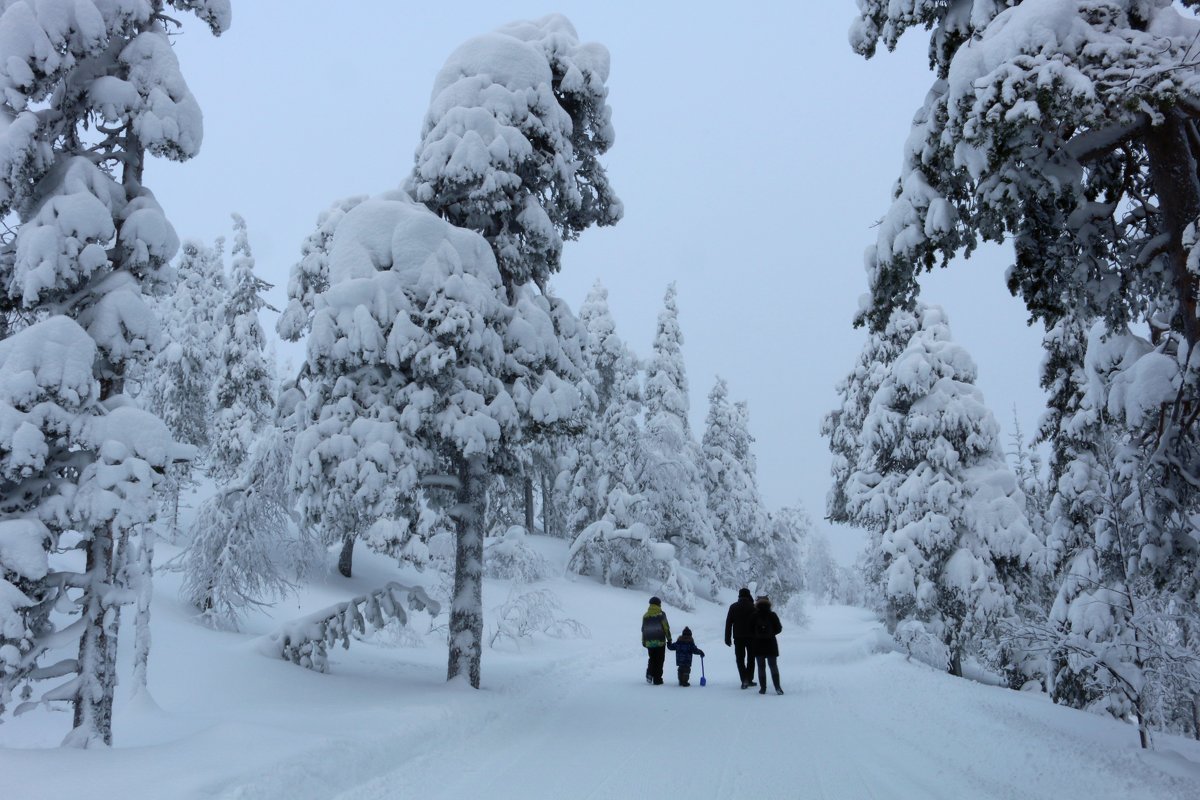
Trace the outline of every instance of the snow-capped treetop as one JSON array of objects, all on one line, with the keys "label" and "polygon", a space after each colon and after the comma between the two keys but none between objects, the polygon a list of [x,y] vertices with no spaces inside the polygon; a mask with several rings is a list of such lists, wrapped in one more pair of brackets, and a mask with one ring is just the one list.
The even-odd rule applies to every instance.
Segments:
[{"label": "snow-capped treetop", "polygon": [[334,232],[346,213],[367,198],[364,194],[337,201],[319,214],[315,229],[303,242],[301,248],[301,258],[291,269],[287,290],[289,302],[278,320],[276,328],[280,336],[289,341],[298,341],[310,329],[316,296],[329,287],[329,271],[328,258]]},{"label": "snow-capped treetop", "polygon": [[645,395],[648,423],[658,414],[666,414],[676,418],[684,434],[690,432],[689,413],[688,383],[682,354],[683,334],[679,325],[675,283],[673,281],[666,290],[663,309],[659,315],[652,356],[647,368]]},{"label": "snow-capped treetop", "polygon": [[405,186],[410,195],[456,225],[480,232],[490,242],[507,287],[533,281],[542,287],[559,266],[562,244],[593,224],[608,225],[618,221],[623,211],[597,158],[613,144],[613,133],[607,101],[608,51],[598,44],[580,44],[570,23],[559,14],[529,22],[519,22],[467,41],[451,54],[436,79],[413,172]]},{"label": "snow-capped treetop", "polygon": [[597,279],[579,310],[579,318],[587,333],[586,360],[589,372],[586,378],[596,396],[596,414],[602,416],[614,396],[621,389],[617,385],[618,364],[626,355],[627,347],[616,333],[615,324],[608,305],[608,291]]}]

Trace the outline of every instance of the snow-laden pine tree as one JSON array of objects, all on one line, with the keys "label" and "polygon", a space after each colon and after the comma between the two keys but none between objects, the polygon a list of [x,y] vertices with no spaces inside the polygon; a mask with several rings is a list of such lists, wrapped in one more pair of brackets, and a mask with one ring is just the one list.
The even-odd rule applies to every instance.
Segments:
[{"label": "snow-laden pine tree", "polygon": [[701,445],[703,484],[708,503],[708,513],[719,548],[719,576],[724,586],[743,585],[753,577],[746,570],[749,559],[745,548],[755,546],[766,537],[765,513],[757,485],[755,463],[750,447],[753,440],[748,430],[745,404],[729,404],[726,380],[718,377],[709,395],[709,409]]},{"label": "snow-laden pine tree", "polygon": [[215,413],[212,423],[209,474],[219,483],[227,483],[235,479],[252,451],[256,437],[268,421],[273,407],[272,373],[265,356],[266,339],[258,316],[260,309],[270,308],[261,294],[272,287],[256,275],[245,222],[239,214],[233,214],[234,240],[232,251],[230,284],[218,346],[218,371],[212,389],[212,401]]},{"label": "snow-laden pine tree", "polygon": [[450,678],[461,675],[478,687],[482,620],[481,582],[484,511],[490,474],[510,468],[514,450],[531,427],[551,426],[574,413],[579,401],[577,389],[556,376],[556,371],[571,372],[570,356],[561,347],[552,302],[531,287],[519,287],[512,305],[487,241],[472,232],[451,225],[402,197],[368,200],[346,214],[335,235],[330,256],[330,288],[318,297],[308,348],[309,385],[305,427],[298,436],[291,473],[305,521],[345,536],[361,534],[379,518],[405,519],[406,506],[421,488],[448,490],[455,499],[445,504],[457,525],[457,551],[450,628]]},{"label": "snow-laden pine tree", "polygon": [[568,19],[554,13],[538,20],[515,22],[464,43],[450,57],[434,81],[432,101],[424,121],[414,169],[404,188],[411,196],[454,225],[480,232],[491,244],[506,285],[512,288],[532,281],[541,288],[560,266],[562,244],[593,225],[615,225],[623,209],[599,160],[615,139],[607,99],[609,51],[596,43],[582,43]]},{"label": "snow-laden pine tree", "polygon": [[721,560],[718,543],[710,520],[698,445],[692,436],[688,417],[689,409],[688,382],[682,353],[683,335],[678,320],[675,286],[672,282],[665,293],[663,309],[659,315],[652,355],[646,369],[644,397],[645,413],[644,453],[640,483],[648,505],[645,518],[658,537],[675,545],[680,562],[695,571],[706,594],[712,597],[720,583],[719,572]]},{"label": "snow-laden pine tree", "polygon": [[[1109,421],[1119,442],[1137,442],[1138,464],[1130,469],[1142,476],[1146,552],[1159,591],[1180,591],[1180,574],[1194,574],[1200,549],[1191,519],[1200,509],[1200,445],[1191,412],[1200,402],[1200,383],[1192,354],[1200,340],[1196,306],[1200,288],[1196,235],[1200,193],[1194,165],[1200,160],[1200,138],[1194,134],[1200,113],[1200,72],[1193,54],[1200,27],[1193,2],[1048,0],[896,3],[863,0],[851,40],[858,52],[870,56],[880,40],[890,47],[909,27],[929,27],[935,80],[914,121],[893,203],[882,225],[869,267],[871,296],[861,318],[877,327],[915,295],[918,274],[983,241],[1012,241],[1015,261],[1007,272],[1009,289],[1024,300],[1032,318],[1045,324],[1052,417],[1046,430],[1056,437],[1074,435],[1057,424],[1078,396],[1071,387],[1083,364],[1082,339],[1098,319],[1118,338],[1133,330],[1150,331],[1145,344],[1120,362],[1110,377],[1120,409]],[[1075,503],[1070,537],[1095,531],[1094,511]],[[1070,443],[1053,441],[1052,473],[1061,485]],[[1057,559],[1071,558],[1054,540]]]},{"label": "snow-laden pine tree", "polygon": [[974,384],[977,367],[964,349],[952,342],[946,318],[939,307],[927,306],[919,311],[919,326],[883,378],[870,403],[861,436],[862,447],[856,468],[846,483],[847,508],[852,516],[873,530],[889,627],[895,629],[906,621],[917,621],[947,648],[950,671],[961,676],[962,657],[974,654],[980,641],[993,635],[997,623],[1013,615],[1015,601],[1036,571],[1039,544],[1024,520],[1022,498],[998,445],[998,427]]},{"label": "snow-laden pine tree", "polygon": [[[163,333],[163,341],[146,372],[142,398],[145,407],[164,421],[176,440],[196,447],[202,464],[207,453],[213,412],[210,389],[217,375],[218,355],[216,348],[225,298],[225,278],[221,252],[224,241],[219,239],[212,248],[197,241],[184,241],[177,267],[177,279],[171,292],[155,303]],[[180,492],[192,483],[193,462],[171,466],[164,482],[165,510],[172,536],[177,529]]]},{"label": "snow-laden pine tree", "polygon": [[[75,708],[68,745],[109,744],[121,605],[146,597],[154,486],[173,455],[169,431],[156,417],[136,409],[123,393],[129,365],[145,360],[157,343],[158,325],[142,294],[178,250],[179,240],[142,179],[147,154],[183,160],[197,154],[202,134],[200,110],[183,79],[167,34],[179,24],[167,8],[194,12],[218,35],[230,24],[229,0],[148,0],[136,3],[45,0],[3,3],[0,24],[5,59],[0,66],[0,110],[6,120],[0,135],[0,216],[19,219],[17,234],[0,252],[0,274],[7,338],[0,343],[8,436],[0,497],[0,524],[18,535],[19,566],[6,554],[2,581],[18,586],[19,596],[7,595],[0,630],[22,632],[16,647],[0,646],[6,696],[14,678],[52,680],[56,685],[36,695],[28,685],[20,693],[31,703],[69,701]],[[148,642],[145,614],[139,614],[138,658],[143,675]],[[80,558],[63,563],[45,556],[61,549],[78,549]]]}]

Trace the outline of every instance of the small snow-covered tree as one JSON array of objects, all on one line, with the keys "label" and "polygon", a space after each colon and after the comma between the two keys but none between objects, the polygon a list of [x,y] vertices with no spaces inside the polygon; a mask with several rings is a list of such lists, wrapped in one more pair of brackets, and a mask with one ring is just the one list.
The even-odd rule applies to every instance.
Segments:
[{"label": "small snow-covered tree", "polygon": [[806,583],[807,567],[804,556],[808,548],[808,541],[814,534],[814,525],[807,511],[800,505],[786,507],[770,514],[765,526],[766,536],[747,544],[746,582],[755,584],[757,592],[768,594],[782,607],[790,597],[809,588]]},{"label": "small snow-covered tree", "polygon": [[[43,700],[68,700],[74,704],[73,730],[65,742],[77,746],[112,743],[111,717],[121,605],[145,591],[152,490],[172,454],[168,430],[150,414],[134,410],[123,393],[129,366],[144,360],[157,344],[157,324],[143,296],[178,249],[178,238],[142,179],[147,154],[183,161],[197,154],[202,136],[201,113],[181,74],[168,37],[168,26],[180,25],[166,10],[192,11],[218,35],[230,25],[229,0],[148,0],[136,3],[49,0],[4,3],[0,23],[5,58],[0,68],[0,112],[6,120],[0,135],[0,216],[20,219],[15,237],[0,250],[3,315],[44,346],[11,343],[9,357],[36,357],[19,370],[34,377],[65,362],[37,363],[57,344],[67,343],[80,354],[90,354],[91,384],[72,373],[73,409],[44,428],[39,421],[19,429],[21,457],[37,454],[14,478],[40,487],[22,498],[16,485],[3,487],[3,519],[39,520],[50,532],[42,541],[47,548],[73,547],[83,552],[82,572],[48,572],[33,594],[68,617],[43,623],[35,635],[61,647],[78,636],[78,655],[34,670],[33,674],[66,679],[42,695]],[[71,453],[64,464],[44,462],[52,449]],[[20,411],[39,381],[26,379],[30,392],[12,400]],[[34,660],[46,654],[35,646]]]},{"label": "small snow-covered tree", "polygon": [[318,544],[307,527],[300,525],[293,512],[294,499],[287,481],[295,439],[295,420],[286,415],[262,429],[238,478],[222,487],[202,504],[188,531],[188,547],[184,555],[182,597],[201,611],[204,622],[214,627],[235,629],[247,611],[284,596],[315,560]]},{"label": "small snow-covered tree", "polygon": [[[204,461],[210,441],[210,426],[212,422],[212,403],[210,389],[217,374],[217,342],[225,296],[225,279],[221,256],[223,241],[210,248],[197,241],[185,241],[177,268],[178,278],[171,293],[156,303],[164,334],[162,344],[146,372],[142,400],[146,408],[164,420],[176,440],[197,447],[200,461]],[[171,532],[177,528],[180,492],[192,482],[193,463],[182,463],[169,468],[164,487],[165,500]]]},{"label": "small snow-covered tree", "polygon": [[234,229],[230,288],[218,347],[219,357],[218,372],[212,390],[212,401],[215,409],[212,430],[210,474],[221,484],[235,479],[252,449],[255,438],[269,417],[272,406],[272,373],[265,357],[265,336],[258,317],[259,310],[270,307],[261,295],[272,286],[256,276],[244,218],[233,213]]},{"label": "small snow-covered tree", "polygon": [[645,384],[645,452],[640,479],[648,505],[648,523],[659,537],[675,545],[678,557],[684,565],[695,570],[707,594],[714,595],[720,582],[718,575],[719,561],[718,543],[709,518],[700,463],[699,448],[692,436],[688,416],[689,411],[688,384],[682,353],[683,336],[678,320],[675,286],[672,282],[666,291],[663,310],[659,316],[652,357],[647,366]]},{"label": "small snow-covered tree", "polygon": [[606,97],[610,55],[602,45],[581,42],[568,19],[556,14],[532,21],[515,22],[464,43],[450,57],[435,79],[430,108],[423,124],[414,170],[405,187],[411,196],[454,225],[480,232],[491,245],[506,286],[513,287],[532,281],[541,288],[560,267],[562,244],[593,225],[615,225],[623,209],[599,160],[615,139]]},{"label": "small snow-covered tree", "polygon": [[950,672],[961,676],[962,657],[972,653],[981,640],[992,635],[998,622],[1012,615],[1015,598],[1037,568],[1039,544],[1025,523],[1022,499],[997,443],[998,428],[974,383],[977,369],[967,352],[952,342],[943,311],[930,305],[920,312],[920,325],[878,386],[862,429],[862,447],[857,468],[846,484],[849,511],[878,531],[883,591],[892,630],[903,620],[918,620],[948,648]]},{"label": "small snow-covered tree", "polygon": [[709,409],[701,445],[704,488],[708,503],[708,512],[719,547],[719,575],[725,585],[745,584],[747,577],[744,570],[745,543],[762,539],[765,533],[765,516],[757,485],[754,460],[749,448],[753,440],[746,425],[746,407],[742,404],[732,405],[728,402],[726,381],[719,377],[709,395]]}]

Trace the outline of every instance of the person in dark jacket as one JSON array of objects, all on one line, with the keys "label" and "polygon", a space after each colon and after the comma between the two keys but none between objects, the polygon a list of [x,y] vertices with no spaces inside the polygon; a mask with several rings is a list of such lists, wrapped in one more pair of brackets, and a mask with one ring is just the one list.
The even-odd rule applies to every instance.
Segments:
[{"label": "person in dark jacket", "polygon": [[648,653],[648,661],[646,675],[646,682],[656,685],[663,684],[663,669],[666,647],[672,640],[668,621],[661,607],[661,600],[657,596],[650,598],[649,607],[642,619],[642,643]]},{"label": "person in dark jacket", "polygon": [[776,694],[783,695],[777,662],[779,651],[776,636],[783,630],[778,616],[771,608],[771,603],[767,596],[763,595],[756,598],[753,626],[754,635],[753,649],[758,671],[759,694],[766,694],[766,668],[769,666]]},{"label": "person in dark jacket", "polygon": [[729,607],[725,627],[725,646],[735,646],[735,653],[742,690],[754,685],[754,662],[751,650],[753,642],[753,624],[755,608],[749,588],[742,587],[739,592],[737,601]]},{"label": "person in dark jacket", "polygon": [[667,643],[667,648],[675,651],[679,683],[683,687],[688,687],[692,662],[694,654],[698,654],[702,659],[705,655],[703,651],[696,646],[690,628],[685,627],[679,637],[672,643]]}]

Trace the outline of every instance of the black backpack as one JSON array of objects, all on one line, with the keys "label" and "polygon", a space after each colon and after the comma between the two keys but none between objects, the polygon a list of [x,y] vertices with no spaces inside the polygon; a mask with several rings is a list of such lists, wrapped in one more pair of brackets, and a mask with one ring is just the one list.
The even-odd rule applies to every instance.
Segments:
[{"label": "black backpack", "polygon": [[661,614],[656,615],[643,618],[642,627],[642,637],[643,641],[662,641],[665,637],[665,633],[663,623],[664,616]]},{"label": "black backpack", "polygon": [[754,629],[755,637],[759,639],[767,639],[772,638],[775,634],[773,622],[769,614],[757,613],[754,620]]}]

